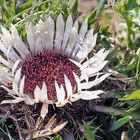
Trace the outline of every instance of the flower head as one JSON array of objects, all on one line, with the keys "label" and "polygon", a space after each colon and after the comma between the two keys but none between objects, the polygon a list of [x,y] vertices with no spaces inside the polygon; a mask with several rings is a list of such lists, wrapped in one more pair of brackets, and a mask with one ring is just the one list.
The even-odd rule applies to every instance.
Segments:
[{"label": "flower head", "polygon": [[[10,70],[6,72],[0,69],[0,82],[2,83],[2,87],[15,99],[11,100],[6,100],[1,103],[17,103],[23,101],[27,104],[32,105],[39,102],[43,103],[41,114],[43,119],[48,111],[48,104],[56,104],[57,107],[61,107],[68,103],[74,102],[80,99],[85,100],[89,100],[99,98],[99,94],[104,92],[101,90],[88,90],[100,83],[110,75],[108,74],[98,72],[105,66],[107,62],[105,59],[109,52],[104,49],[99,50],[93,57],[89,58],[88,57],[89,52],[91,52],[96,44],[97,34],[93,34],[93,27],[88,31],[88,24],[87,19],[83,22],[82,26],[79,28],[78,22],[73,23],[72,16],[70,15],[65,23],[61,14],[57,17],[56,24],[50,16],[46,21],[39,21],[39,23],[34,26],[31,23],[26,25],[27,41],[29,43],[24,43],[15,26],[11,24],[11,29],[9,31],[2,27],[1,29],[2,31],[0,43],[0,50],[4,53],[0,57],[0,62]],[[91,76],[96,78],[94,80],[90,80]]]}]

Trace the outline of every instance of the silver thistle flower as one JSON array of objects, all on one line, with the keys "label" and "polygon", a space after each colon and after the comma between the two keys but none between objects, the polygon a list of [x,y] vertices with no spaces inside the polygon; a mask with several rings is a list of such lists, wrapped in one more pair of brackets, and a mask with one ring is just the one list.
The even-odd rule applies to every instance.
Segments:
[{"label": "silver thistle flower", "polygon": [[[93,49],[96,43],[97,33],[93,34],[94,32],[92,27],[89,31],[87,18],[79,29],[78,22],[73,23],[72,17],[70,14],[65,23],[63,18],[61,14],[57,17],[56,24],[50,16],[46,21],[39,21],[39,23],[34,26],[31,23],[26,25],[26,29],[28,45],[24,43],[15,26],[11,25],[10,32],[3,27],[1,27],[2,33],[0,36],[1,37],[0,44],[0,50],[4,53],[0,57],[0,62],[10,70],[6,72],[0,69],[0,82],[2,83],[2,87],[15,99],[11,100],[5,100],[0,104],[9,103],[17,103],[23,101],[27,104],[32,105],[36,103],[42,102],[41,116],[44,118],[48,111],[48,104],[56,104],[56,107],[61,107],[68,103],[71,103],[81,99],[84,100],[90,100],[94,99],[99,98],[99,94],[104,92],[101,90],[87,90],[100,83],[110,75],[98,72],[109,62],[105,59],[109,52],[104,49],[99,50],[94,56],[88,59],[88,55]],[[95,77],[95,80],[89,80],[90,77]],[[11,86],[8,85],[12,85],[12,89]]]}]

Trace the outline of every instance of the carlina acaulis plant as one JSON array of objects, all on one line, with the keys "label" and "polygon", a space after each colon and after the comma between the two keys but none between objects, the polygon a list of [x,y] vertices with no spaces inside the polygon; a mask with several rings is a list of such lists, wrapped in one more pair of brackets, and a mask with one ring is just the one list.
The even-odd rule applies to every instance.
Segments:
[{"label": "carlina acaulis plant", "polygon": [[[8,71],[4,71],[1,67],[0,70],[0,79],[1,87],[5,89],[12,99],[7,99],[2,101],[1,104],[16,104],[20,102],[24,102],[28,105],[33,105],[37,103],[41,103],[42,107],[40,111],[40,115],[43,120],[48,112],[49,105],[53,105],[57,108],[61,108],[67,104],[69,104],[69,106],[73,106],[73,102],[80,100],[91,100],[99,98],[104,91],[100,90],[101,89],[95,90],[91,88],[99,84],[111,74],[106,72],[101,71],[107,63],[109,61],[105,60],[109,52],[108,50],[102,49],[95,53],[93,57],[88,58],[88,54],[95,48],[98,33],[94,33],[93,28],[88,27],[88,21],[89,20],[85,19],[80,27],[78,21],[73,21],[72,17],[70,14],[65,22],[62,15],[61,13],[57,18],[56,22],[50,17],[43,21],[41,19],[35,26],[31,23],[27,23],[25,27],[27,37],[23,42],[23,40],[16,28],[15,25],[11,25],[9,30],[1,26],[0,43],[0,49],[2,53],[0,55],[0,61],[4,66],[8,68]],[[57,132],[63,128],[66,124],[66,122],[61,124],[61,127],[56,127],[50,134]],[[49,121],[51,122],[55,117]]]}]

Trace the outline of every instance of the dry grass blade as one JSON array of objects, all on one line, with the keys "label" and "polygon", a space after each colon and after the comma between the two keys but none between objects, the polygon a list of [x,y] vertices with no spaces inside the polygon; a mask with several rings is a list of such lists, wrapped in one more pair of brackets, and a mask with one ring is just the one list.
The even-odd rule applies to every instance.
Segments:
[{"label": "dry grass blade", "polygon": [[[57,125],[57,123],[56,125],[57,121],[56,114],[54,114],[50,119],[46,125],[45,126],[43,130],[39,130],[36,132],[37,131],[34,132],[32,137],[35,138],[41,137],[48,136],[52,134],[54,134],[58,132],[64,128],[68,122],[67,121],[63,123]],[[42,125],[39,124],[42,124],[43,119],[40,117],[39,117],[36,124],[36,128],[38,128]]]}]

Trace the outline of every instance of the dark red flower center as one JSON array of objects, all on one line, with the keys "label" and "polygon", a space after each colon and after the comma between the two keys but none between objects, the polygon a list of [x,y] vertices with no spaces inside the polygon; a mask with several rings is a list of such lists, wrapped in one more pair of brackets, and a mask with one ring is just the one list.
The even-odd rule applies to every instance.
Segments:
[{"label": "dark red flower center", "polygon": [[24,92],[30,96],[34,97],[34,93],[35,87],[38,85],[41,89],[44,81],[45,82],[47,87],[48,93],[48,98],[52,100],[57,100],[56,96],[55,83],[55,79],[60,86],[61,84],[65,87],[64,74],[68,77],[72,85],[73,92],[75,91],[76,87],[76,82],[72,72],[74,72],[79,76],[80,76],[80,72],[79,68],[68,59],[68,57],[62,55],[51,51],[46,51],[44,52],[38,53],[37,55],[33,55],[26,59],[24,63],[22,65],[22,75],[25,75],[25,79]]}]

